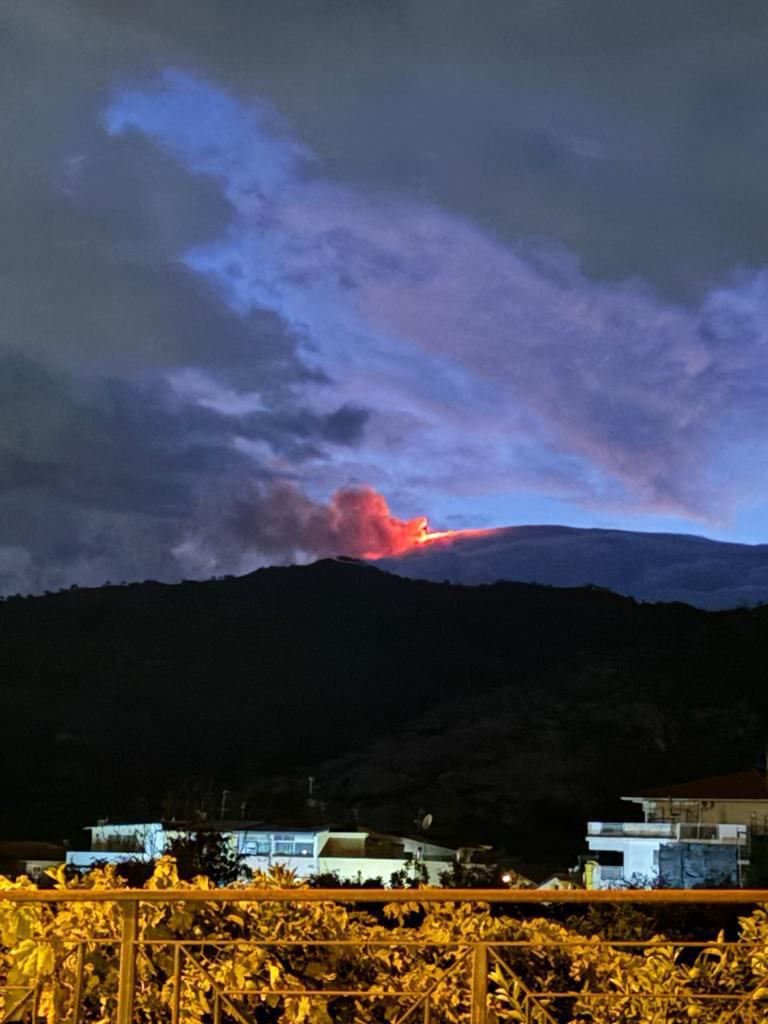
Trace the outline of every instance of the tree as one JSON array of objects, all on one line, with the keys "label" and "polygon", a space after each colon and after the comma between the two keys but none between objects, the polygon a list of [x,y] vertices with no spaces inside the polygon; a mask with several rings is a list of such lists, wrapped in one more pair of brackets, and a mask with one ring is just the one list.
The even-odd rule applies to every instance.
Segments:
[{"label": "tree", "polygon": [[429,884],[429,874],[426,866],[421,860],[406,860],[402,868],[396,871],[391,874],[390,883],[391,887],[396,888],[417,888],[421,885],[425,885]]},{"label": "tree", "polygon": [[498,888],[501,884],[498,868],[494,865],[462,864],[455,862],[450,869],[440,872],[438,876],[441,887],[456,888]]},{"label": "tree", "polygon": [[188,881],[200,875],[206,876],[218,886],[230,885],[247,874],[244,864],[244,855],[238,853],[233,849],[227,836],[215,831],[202,830],[197,832],[181,835],[172,840],[166,852],[175,859],[179,878]]},{"label": "tree", "polygon": [[375,877],[363,878],[361,871],[355,879],[343,879],[337,871],[329,872],[319,873],[309,876],[306,880],[307,885],[312,888],[321,888],[325,889],[342,888],[352,889],[357,888],[384,888],[382,877]]}]

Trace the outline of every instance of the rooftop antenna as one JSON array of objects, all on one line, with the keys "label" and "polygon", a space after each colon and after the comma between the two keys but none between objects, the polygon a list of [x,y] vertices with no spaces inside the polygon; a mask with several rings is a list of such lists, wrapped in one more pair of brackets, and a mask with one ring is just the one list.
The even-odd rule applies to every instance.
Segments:
[{"label": "rooftop antenna", "polygon": [[220,819],[223,820],[226,818],[227,804],[227,799],[231,792],[227,789],[222,789],[222,795],[220,811]]}]

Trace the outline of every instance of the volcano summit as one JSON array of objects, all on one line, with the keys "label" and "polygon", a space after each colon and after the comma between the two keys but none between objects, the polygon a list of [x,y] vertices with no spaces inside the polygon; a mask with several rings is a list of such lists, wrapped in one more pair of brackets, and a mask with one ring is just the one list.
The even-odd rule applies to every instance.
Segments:
[{"label": "volcano summit", "polygon": [[428,543],[422,543],[401,556],[377,559],[376,566],[409,578],[477,585],[502,580],[532,582],[561,587],[575,587],[593,584],[642,601],[677,601],[712,610],[768,602],[768,544],[752,545],[721,542],[694,535],[527,525],[480,532],[476,537],[470,531],[444,535],[430,533]]}]

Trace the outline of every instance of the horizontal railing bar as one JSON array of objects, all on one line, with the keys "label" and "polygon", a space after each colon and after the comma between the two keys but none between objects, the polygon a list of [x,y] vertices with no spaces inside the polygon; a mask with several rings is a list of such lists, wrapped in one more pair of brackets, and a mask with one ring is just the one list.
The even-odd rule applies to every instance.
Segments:
[{"label": "horizontal railing bar", "polygon": [[493,940],[483,941],[483,945],[490,947],[538,948],[542,946],[565,947],[581,947],[586,945],[590,948],[619,947],[641,948],[646,950],[661,949],[666,947],[685,948],[711,948],[719,950],[730,948],[745,949],[744,941],[730,940],[719,942],[714,938],[710,940],[670,940],[663,937],[654,937],[643,940],[627,940],[597,939],[590,935],[584,935],[583,938],[564,940]]},{"label": "horizontal railing bar", "polygon": [[[718,952],[731,949],[744,950],[745,944],[738,940],[674,940],[663,938],[653,938],[642,940],[626,940],[596,939],[589,934],[578,939],[564,940],[537,939],[527,940],[429,941],[406,940],[397,938],[376,940],[335,940],[313,939],[289,940],[276,938],[268,939],[215,939],[162,938],[152,939],[139,937],[136,941],[137,946],[161,947],[166,946],[213,947],[217,949],[225,949],[241,947],[252,948],[293,947],[349,947],[364,948],[371,947],[395,949],[406,948],[444,950],[465,950],[480,944],[498,949],[565,948],[587,946],[591,949],[620,948],[649,950],[669,948],[680,949],[711,949]],[[79,945],[120,945],[120,936],[61,939],[61,943],[75,948]],[[31,939],[35,942],[50,942],[47,936]]]},{"label": "horizontal railing bar", "polygon": [[316,996],[362,998],[374,998],[395,997],[399,998],[418,997],[425,995],[428,990],[419,991],[411,990],[385,990],[377,991],[345,989],[341,990],[323,989],[263,989],[259,990],[226,988],[220,990],[220,994],[230,996],[247,996],[264,999],[270,996],[278,996],[287,997]]},{"label": "horizontal railing bar", "polygon": [[[567,991],[531,990],[530,995],[535,1000],[551,998],[576,998],[617,999],[629,998],[644,1001],[657,999],[670,1000],[680,999],[692,1002],[703,1000],[723,1001],[728,1000],[742,1000],[753,993],[749,990],[727,993],[701,993],[682,990],[675,992],[662,992],[638,991],[634,992],[577,990]],[[362,989],[268,989],[227,988],[219,990],[221,995],[234,996],[246,996],[263,999],[272,996],[290,997],[313,996],[364,998],[376,998],[393,997],[402,998],[425,996],[431,990],[378,990],[374,991]]]},{"label": "horizontal railing bar", "polygon": [[[264,939],[188,939],[184,938],[172,939],[149,939],[139,938],[136,945],[158,946],[171,945],[220,947],[224,948],[240,946],[253,947],[352,947],[365,948],[370,946],[400,948],[448,949],[467,948],[473,944],[464,940],[446,941],[427,941],[391,939],[371,940],[361,938],[357,940],[335,940],[313,939],[302,940]],[[106,940],[95,940],[100,941],[120,942],[118,938]]]},{"label": "horizontal railing bar", "polygon": [[[638,948],[647,950],[668,948],[711,948],[719,951],[730,948],[745,949],[744,941],[730,940],[719,942],[714,938],[709,940],[669,940],[663,937],[640,940],[624,940],[596,939],[588,934],[579,939],[564,940],[532,939],[516,940],[482,940],[426,941],[391,939],[370,940],[362,938],[355,940],[335,940],[313,939],[300,940],[268,939],[195,939],[177,938],[137,939],[137,945],[156,946],[203,946],[227,948],[240,946],[265,948],[276,947],[352,947],[365,948],[371,946],[387,948],[456,949],[469,949],[476,945],[498,948],[530,948],[551,947],[560,948],[589,946],[589,948],[620,947]],[[119,943],[119,937],[91,940],[78,940],[102,943]]]},{"label": "horizontal railing bar", "polygon": [[604,998],[616,1000],[623,999],[637,999],[641,1001],[656,1000],[663,1000],[670,1001],[678,999],[688,1002],[696,1002],[701,1000],[730,1001],[742,1001],[753,994],[750,990],[728,993],[701,993],[685,991],[671,992],[652,992],[648,991],[624,992],[618,990],[605,992],[595,991],[546,991],[532,990],[531,997],[536,1000],[548,998],[576,998],[580,999],[591,998]]},{"label": "horizontal railing bar", "polygon": [[551,890],[521,889],[455,889],[427,888],[415,890],[389,889],[363,889],[355,891],[332,889],[269,889],[244,887],[206,890],[167,889],[163,890],[118,889],[110,890],[80,889],[44,890],[21,889],[0,891],[0,902],[23,903],[174,903],[179,902],[202,903],[314,903],[323,902],[340,904],[391,903],[465,903],[532,904],[569,903],[580,904],[614,903],[659,904],[755,904],[768,903],[768,889],[714,889],[590,890],[568,889]]}]

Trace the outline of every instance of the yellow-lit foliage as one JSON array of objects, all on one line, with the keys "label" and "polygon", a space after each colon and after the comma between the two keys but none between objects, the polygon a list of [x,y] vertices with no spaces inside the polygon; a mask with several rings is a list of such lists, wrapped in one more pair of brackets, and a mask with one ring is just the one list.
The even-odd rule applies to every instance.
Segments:
[{"label": "yellow-lit foliage", "polygon": [[[488,947],[488,1007],[490,1024],[520,1021],[547,1022],[712,1022],[768,1019],[768,915],[761,909],[742,919],[740,942],[725,944],[722,934],[691,958],[660,936],[635,949],[612,945],[543,919],[518,920],[492,914],[487,904],[420,903],[415,889],[413,902],[390,904],[381,920],[348,902],[253,902],[222,904],[207,902],[141,903],[136,963],[135,1020],[145,1024],[170,1020],[174,994],[174,940],[186,942],[181,960],[180,1023],[203,1024],[211,1020],[216,991],[237,992],[222,1003],[223,1020],[244,1019],[265,1021],[282,1020],[292,1024],[356,1024],[365,1021],[395,1022],[414,1001],[413,993],[431,992],[432,1019],[450,1024],[467,1021],[470,1014],[472,951],[477,942],[526,944]],[[2,891],[34,888],[29,880],[0,880],[0,1019],[17,1019],[12,1009],[25,988],[37,987],[40,1019],[52,1024],[70,1020],[78,974],[78,944],[82,944],[81,1021],[103,1024],[116,1020],[121,914],[117,903],[70,902],[21,904],[2,899]],[[123,886],[113,867],[95,869],[81,879],[67,880],[62,869],[53,873],[57,889],[113,890]],[[212,889],[206,878],[181,883],[172,858],[162,858],[145,889]],[[301,889],[291,872],[278,868],[255,876],[251,884],[261,888]],[[357,992],[365,995],[301,995],[311,989]],[[571,999],[541,996],[541,992],[575,992]],[[739,1002],[700,998],[714,995],[739,997]]]}]

